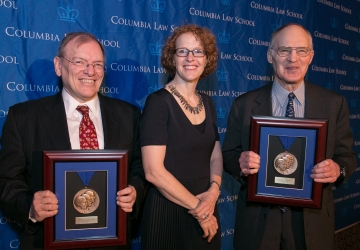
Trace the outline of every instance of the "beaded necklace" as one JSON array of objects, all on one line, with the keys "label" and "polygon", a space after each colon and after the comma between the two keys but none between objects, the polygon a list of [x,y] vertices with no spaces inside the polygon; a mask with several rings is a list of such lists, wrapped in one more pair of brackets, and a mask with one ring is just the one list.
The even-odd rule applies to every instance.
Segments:
[{"label": "beaded necklace", "polygon": [[187,101],[178,91],[174,85],[168,84],[170,85],[167,85],[171,93],[172,94],[180,99],[181,104],[183,105],[185,109],[194,114],[199,114],[203,108],[203,101],[201,96],[195,89],[195,93],[199,100],[197,105],[196,107],[192,107]]}]

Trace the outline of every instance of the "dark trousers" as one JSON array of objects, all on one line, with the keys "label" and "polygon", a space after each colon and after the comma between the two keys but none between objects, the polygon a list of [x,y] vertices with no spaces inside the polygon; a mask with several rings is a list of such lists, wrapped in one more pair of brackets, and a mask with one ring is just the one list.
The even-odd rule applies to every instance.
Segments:
[{"label": "dark trousers", "polygon": [[260,249],[272,250],[306,250],[306,245],[305,240],[304,229],[303,212],[301,208],[288,208],[286,212],[282,212],[278,207],[274,207],[270,209],[266,217],[266,224],[263,237],[261,242]]}]

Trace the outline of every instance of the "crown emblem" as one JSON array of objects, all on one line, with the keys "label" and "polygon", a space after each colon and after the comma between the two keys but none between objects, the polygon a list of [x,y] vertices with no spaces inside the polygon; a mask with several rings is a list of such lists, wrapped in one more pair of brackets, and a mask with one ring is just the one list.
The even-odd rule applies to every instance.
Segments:
[{"label": "crown emblem", "polygon": [[328,59],[330,60],[334,60],[335,54],[336,53],[332,50],[328,51]]},{"label": "crown emblem", "polygon": [[225,29],[222,33],[218,33],[218,37],[220,42],[223,43],[228,43],[230,39],[230,34],[226,34]]},{"label": "crown emblem", "polygon": [[60,17],[60,20],[65,21],[75,22],[79,14],[79,11],[76,9],[70,9],[72,8],[68,5],[67,4],[66,8],[60,7],[57,8],[57,11]]},{"label": "crown emblem", "polygon": [[226,109],[221,106],[216,108],[217,118],[225,118],[226,110]]},{"label": "crown emblem", "polygon": [[356,107],[357,101],[356,99],[352,99],[351,102],[351,107],[354,108]]},{"label": "crown emblem", "polygon": [[159,87],[155,85],[148,88],[148,93],[150,94],[158,90],[159,88]]},{"label": "crown emblem", "polygon": [[152,11],[161,12],[163,12],[165,8],[166,4],[164,1],[160,0],[150,0],[150,6]]},{"label": "crown emblem", "polygon": [[230,5],[231,1],[232,0],[221,0],[221,3],[225,5]]},{"label": "crown emblem", "polygon": [[356,49],[359,50],[360,50],[360,42],[357,42],[356,45]]},{"label": "crown emblem", "polygon": [[356,70],[354,73],[354,79],[359,79],[359,72]]},{"label": "crown emblem", "polygon": [[221,222],[223,218],[223,214],[219,214],[220,222]]},{"label": "crown emblem", "polygon": [[337,28],[338,22],[339,21],[334,18],[332,18],[331,21],[331,25],[333,28]]},{"label": "crown emblem", "polygon": [[226,81],[228,77],[229,73],[225,71],[224,70],[223,68],[221,71],[216,71],[216,74],[218,81]]},{"label": "crown emblem", "polygon": [[279,27],[280,29],[280,25],[278,24],[273,24],[272,27],[273,32],[274,31],[278,29]]},{"label": "crown emblem", "polygon": [[334,85],[330,82],[327,82],[326,84],[326,88],[329,90],[331,90],[333,86]]},{"label": "crown emblem", "polygon": [[149,47],[151,55],[155,55],[160,56],[161,54],[163,45],[159,45],[157,41],[155,44],[149,44]]},{"label": "crown emblem", "polygon": [[354,135],[355,131],[354,127],[352,126],[351,125],[350,129],[353,135]]},{"label": "crown emblem", "polygon": [[[347,207],[343,207],[341,213],[342,215],[346,215],[348,212],[348,211]],[[346,184],[347,183],[349,182],[346,182],[342,187],[343,189]]]}]

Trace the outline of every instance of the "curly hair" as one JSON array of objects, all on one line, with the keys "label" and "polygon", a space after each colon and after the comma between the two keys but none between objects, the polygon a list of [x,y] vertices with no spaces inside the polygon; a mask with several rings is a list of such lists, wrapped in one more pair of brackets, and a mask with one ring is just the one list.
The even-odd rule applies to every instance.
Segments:
[{"label": "curly hair", "polygon": [[207,61],[205,68],[203,72],[200,77],[200,80],[204,78],[210,74],[214,72],[217,66],[218,56],[218,51],[216,45],[216,38],[209,29],[200,27],[200,26],[193,24],[188,24],[180,26],[176,29],[172,35],[166,38],[165,44],[162,50],[161,62],[163,66],[167,71],[171,77],[174,77],[176,72],[176,67],[174,63],[174,57],[176,46],[176,41],[180,35],[187,33],[191,33],[199,40],[203,47],[206,53]]}]

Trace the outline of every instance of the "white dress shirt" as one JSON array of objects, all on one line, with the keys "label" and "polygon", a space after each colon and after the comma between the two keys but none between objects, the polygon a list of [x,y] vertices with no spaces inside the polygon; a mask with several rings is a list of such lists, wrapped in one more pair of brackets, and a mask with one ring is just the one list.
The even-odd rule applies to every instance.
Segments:
[{"label": "white dress shirt", "polygon": [[82,117],[82,114],[78,111],[76,109],[78,105],[85,105],[89,107],[89,114],[90,118],[93,122],[96,130],[99,147],[99,149],[104,149],[104,136],[102,122],[100,106],[99,100],[98,96],[90,101],[85,103],[80,103],[75,99],[71,96],[63,89],[62,91],[62,95],[64,103],[66,115],[69,134],[72,149],[80,149],[79,132],[79,128]]}]

